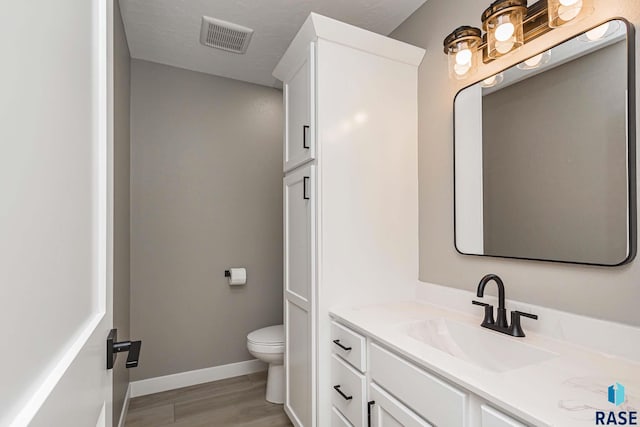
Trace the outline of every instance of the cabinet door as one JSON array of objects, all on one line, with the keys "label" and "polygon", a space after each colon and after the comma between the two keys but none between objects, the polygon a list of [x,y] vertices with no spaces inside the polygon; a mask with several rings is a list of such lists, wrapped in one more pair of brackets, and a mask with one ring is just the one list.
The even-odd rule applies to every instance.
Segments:
[{"label": "cabinet door", "polygon": [[481,405],[482,427],[525,427],[525,425],[513,419],[505,414],[500,412],[497,410],[486,405]]},{"label": "cabinet door", "polygon": [[370,389],[370,395],[372,402],[370,402],[371,414],[371,426],[378,427],[432,427],[432,426],[381,388],[375,384],[371,384]]},{"label": "cabinet door", "polygon": [[311,427],[315,425],[315,376],[313,367],[315,366],[315,329],[313,320],[315,315],[314,301],[315,283],[315,166],[309,165],[286,176],[284,180],[284,311],[285,337],[285,373],[286,381],[285,410],[295,425],[299,427]]},{"label": "cabinet door", "polygon": [[315,138],[312,125],[315,79],[314,72],[315,53],[314,43],[310,43],[308,54],[297,70],[284,85],[285,109],[286,115],[284,154],[284,171],[289,171],[306,162],[315,158]]},{"label": "cabinet door", "polygon": [[331,427],[352,427],[351,423],[339,412],[339,410],[334,407],[332,409]]}]

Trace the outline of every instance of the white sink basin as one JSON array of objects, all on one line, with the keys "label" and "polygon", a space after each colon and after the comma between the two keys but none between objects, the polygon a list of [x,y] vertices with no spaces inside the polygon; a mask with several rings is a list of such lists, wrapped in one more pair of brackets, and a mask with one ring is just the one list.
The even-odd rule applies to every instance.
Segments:
[{"label": "white sink basin", "polygon": [[473,326],[441,318],[408,324],[403,327],[407,335],[416,340],[463,360],[484,368],[497,372],[504,372],[539,363],[558,356],[554,353],[523,343],[520,338],[511,337],[477,326]]}]

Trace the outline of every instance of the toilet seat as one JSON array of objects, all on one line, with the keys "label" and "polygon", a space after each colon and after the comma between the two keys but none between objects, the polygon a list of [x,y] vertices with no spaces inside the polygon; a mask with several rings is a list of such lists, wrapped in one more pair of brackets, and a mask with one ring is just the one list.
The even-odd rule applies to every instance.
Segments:
[{"label": "toilet seat", "polygon": [[270,354],[280,354],[284,353],[284,344],[276,345],[270,345],[256,344],[251,342],[247,342],[247,347],[249,351],[257,353]]},{"label": "toilet seat", "polygon": [[284,353],[284,329],[283,325],[275,325],[265,328],[259,329],[248,334],[247,339],[247,345],[250,351],[265,353]]}]

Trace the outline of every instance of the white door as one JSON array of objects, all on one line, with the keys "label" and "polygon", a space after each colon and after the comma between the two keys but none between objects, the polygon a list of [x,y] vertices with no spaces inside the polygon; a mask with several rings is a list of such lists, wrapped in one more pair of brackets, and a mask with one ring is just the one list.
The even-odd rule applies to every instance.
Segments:
[{"label": "white door", "polygon": [[284,85],[285,113],[286,120],[285,131],[284,164],[284,170],[289,171],[310,160],[315,158],[315,143],[312,130],[312,105],[314,105],[314,79],[315,46],[312,42],[307,56],[289,80]]},{"label": "white door", "polygon": [[111,425],[111,374],[106,369],[106,338],[112,324],[111,291],[111,102],[110,37],[112,0],[30,0],[3,2],[0,8],[0,205],[0,323],[4,327],[0,355],[0,426],[86,427]]},{"label": "white door", "polygon": [[309,165],[287,175],[284,180],[284,251],[284,312],[285,334],[285,373],[286,379],[285,410],[294,424],[299,427],[311,427],[315,425],[315,382],[313,365],[315,367],[315,333],[313,320],[315,315],[315,186],[315,166]]},{"label": "white door", "polygon": [[374,427],[430,427],[432,426],[389,394],[375,384],[371,384],[370,389],[370,397],[373,402],[370,402],[371,414],[371,425]]}]

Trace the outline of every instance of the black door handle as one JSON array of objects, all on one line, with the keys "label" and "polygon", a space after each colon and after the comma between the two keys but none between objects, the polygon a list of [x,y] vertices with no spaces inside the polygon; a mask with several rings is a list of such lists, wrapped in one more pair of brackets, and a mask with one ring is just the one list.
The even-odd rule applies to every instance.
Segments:
[{"label": "black door handle", "polygon": [[117,329],[112,329],[109,333],[107,339],[107,358],[106,358],[108,370],[113,369],[118,352],[128,352],[128,355],[125,367],[130,368],[137,367],[138,365],[141,348],[141,341],[129,341],[117,342]]},{"label": "black door handle", "polygon": [[352,400],[353,398],[353,396],[349,396],[345,394],[345,393],[340,390],[341,385],[335,385],[333,388],[346,400]]},{"label": "black door handle", "polygon": [[340,341],[341,340],[333,340],[334,345],[335,344],[342,349],[346,351],[348,351],[352,350],[352,347],[347,347],[341,344]]},{"label": "black door handle", "polygon": [[308,131],[310,127],[307,125],[303,125],[303,148],[307,149],[311,148],[307,145],[307,131]]},{"label": "black door handle", "polygon": [[126,368],[138,367],[139,358],[141,347],[141,341],[130,341],[130,347],[128,351],[128,354],[126,362]]},{"label": "black door handle", "polygon": [[310,179],[310,178],[305,176],[303,179],[303,199],[305,200],[309,200],[310,198],[307,193],[308,182]]}]

